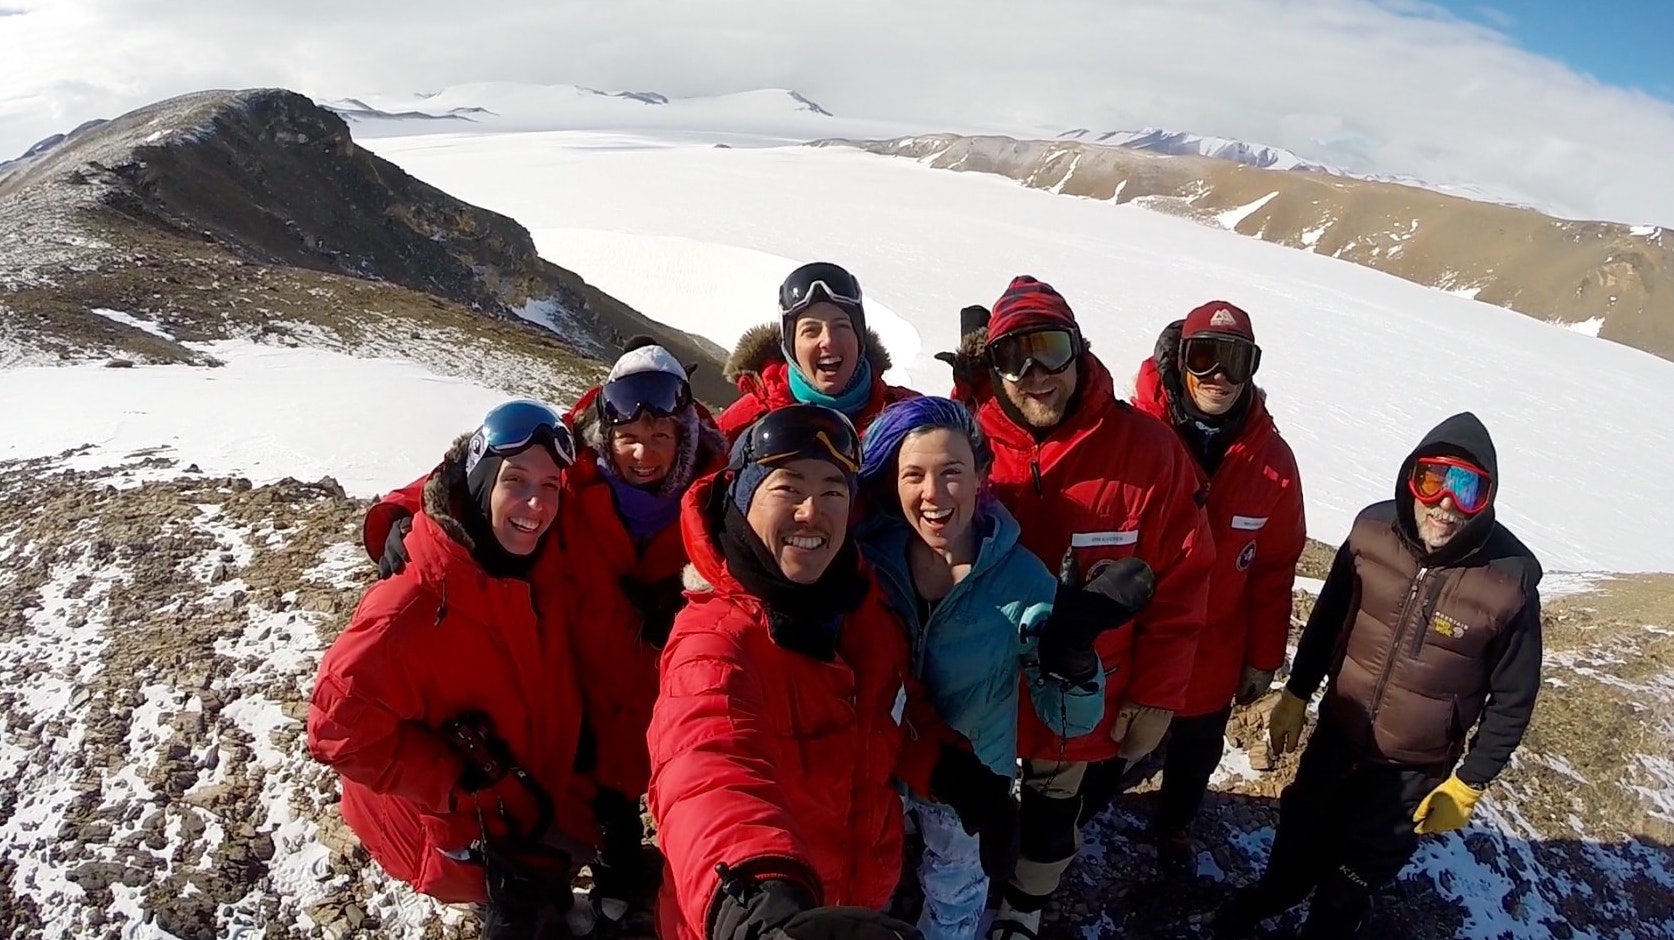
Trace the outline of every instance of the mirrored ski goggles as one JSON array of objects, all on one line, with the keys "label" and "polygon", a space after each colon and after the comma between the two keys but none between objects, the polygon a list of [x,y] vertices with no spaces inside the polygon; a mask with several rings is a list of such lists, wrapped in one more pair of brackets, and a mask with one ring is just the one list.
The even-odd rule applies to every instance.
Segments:
[{"label": "mirrored ski goggles", "polygon": [[1467,461],[1448,457],[1425,457],[1416,461],[1409,479],[1409,489],[1417,500],[1425,505],[1435,505],[1445,497],[1451,497],[1456,508],[1461,514],[1474,515],[1488,506],[1492,492],[1492,481],[1486,472]]},{"label": "mirrored ski goggles", "polygon": [[851,311],[862,307],[862,296],[859,283],[851,275],[834,265],[822,266],[828,270],[816,272],[817,276],[806,278],[794,274],[781,285],[779,300],[780,311],[785,314],[796,314],[816,302],[827,301]]},{"label": "mirrored ski goggles", "polygon": [[1049,375],[1061,373],[1071,365],[1079,352],[1079,344],[1074,333],[1058,328],[1020,333],[1010,333],[988,343],[987,352],[992,366],[1006,380],[1015,382],[1021,380],[1032,365]]},{"label": "mirrored ski goggles", "polygon": [[862,458],[859,434],[846,416],[836,410],[819,405],[797,404],[772,411],[757,421],[747,432],[743,454],[744,460],[770,466],[800,458],[828,459],[849,474],[858,474]]},{"label": "mirrored ski goggles", "polygon": [[484,455],[512,456],[536,444],[545,445],[559,467],[567,467],[575,463],[576,453],[573,438],[567,426],[553,409],[537,401],[526,399],[516,399],[497,406],[488,413],[473,436],[467,458],[467,474]]},{"label": "mirrored ski goggles", "polygon": [[1224,374],[1229,382],[1236,384],[1247,383],[1256,371],[1260,360],[1260,348],[1246,341],[1221,337],[1199,337],[1184,341],[1181,354],[1183,369],[1197,378],[1209,378],[1218,372]]},{"label": "mirrored ski goggles", "polygon": [[653,371],[632,373],[603,384],[597,398],[598,411],[608,426],[631,424],[645,414],[660,418],[670,418],[681,414],[692,401],[690,385],[686,379],[668,372]]}]

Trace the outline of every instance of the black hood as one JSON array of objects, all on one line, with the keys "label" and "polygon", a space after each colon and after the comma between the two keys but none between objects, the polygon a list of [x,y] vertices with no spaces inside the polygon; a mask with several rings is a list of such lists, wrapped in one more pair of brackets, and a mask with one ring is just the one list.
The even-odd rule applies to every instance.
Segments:
[{"label": "black hood", "polygon": [[[1499,478],[1496,450],[1487,429],[1473,413],[1463,412],[1447,418],[1429,432],[1402,463],[1395,484],[1395,504],[1398,530],[1412,551],[1428,566],[1452,564],[1466,557],[1485,545],[1494,530]],[[1419,457],[1450,456],[1470,461],[1488,471],[1493,487],[1489,506],[1467,521],[1459,533],[1436,553],[1428,553],[1418,535],[1412,495],[1407,483],[1413,467]]]}]

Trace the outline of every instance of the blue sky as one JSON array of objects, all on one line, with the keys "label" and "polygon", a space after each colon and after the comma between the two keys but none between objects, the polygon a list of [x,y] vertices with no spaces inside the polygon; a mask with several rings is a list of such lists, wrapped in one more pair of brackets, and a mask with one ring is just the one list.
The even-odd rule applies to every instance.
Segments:
[{"label": "blue sky", "polygon": [[1440,5],[1461,18],[1493,28],[1530,52],[1558,60],[1578,72],[1592,76],[1602,82],[1642,91],[1674,102],[1674,3],[1669,0],[1506,0],[1487,4],[1465,0],[1441,0]]}]

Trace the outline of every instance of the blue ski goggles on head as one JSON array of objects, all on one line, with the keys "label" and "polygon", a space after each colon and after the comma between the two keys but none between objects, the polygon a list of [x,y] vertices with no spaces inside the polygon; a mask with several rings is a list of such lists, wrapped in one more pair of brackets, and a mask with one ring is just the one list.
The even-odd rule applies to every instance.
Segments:
[{"label": "blue ski goggles on head", "polygon": [[540,402],[528,399],[514,399],[493,408],[484,418],[481,425],[472,437],[466,463],[468,474],[485,455],[511,456],[536,445],[545,446],[561,469],[573,465],[577,456],[572,433],[557,412]]}]

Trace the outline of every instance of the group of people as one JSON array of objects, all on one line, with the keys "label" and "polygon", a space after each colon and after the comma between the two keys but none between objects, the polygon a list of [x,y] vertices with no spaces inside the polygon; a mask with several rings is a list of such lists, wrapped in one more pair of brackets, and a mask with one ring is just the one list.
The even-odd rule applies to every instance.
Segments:
[{"label": "group of people", "polygon": [[[834,263],[793,270],[779,291],[780,322],[747,332],[726,368],[742,397],[715,417],[692,396],[688,367],[650,340],[637,340],[566,416],[529,399],[505,402],[455,441],[432,471],[369,510],[363,540],[381,575],[322,661],[307,723],[310,752],[341,775],[343,817],[387,873],[442,901],[474,904],[489,938],[582,936],[613,931],[655,890],[655,930],[666,940],[1032,939],[1088,824],[1116,796],[1131,765],[1163,746],[1163,775],[1150,826],[1164,876],[1195,874],[1194,822],[1222,753],[1231,708],[1266,698],[1285,657],[1305,523],[1298,469],[1254,379],[1263,358],[1249,314],[1224,300],[1204,304],[1163,329],[1126,402],[1059,291],[1019,275],[993,304],[964,309],[948,398],[887,385],[888,354],[868,327],[859,281]],[[1269,718],[1274,751],[1300,746],[1309,698],[1326,687],[1261,879],[1228,897],[1213,919],[1217,936],[1239,937],[1312,897],[1301,937],[1351,937],[1425,834],[1459,829],[1520,740],[1539,687],[1539,563],[1493,516],[1499,472],[1487,430],[1468,412],[1444,420],[1398,469],[1393,500],[1367,507],[1338,553]],[[592,887],[579,899],[570,886],[584,864]],[[644,846],[642,797],[657,839]]]}]

